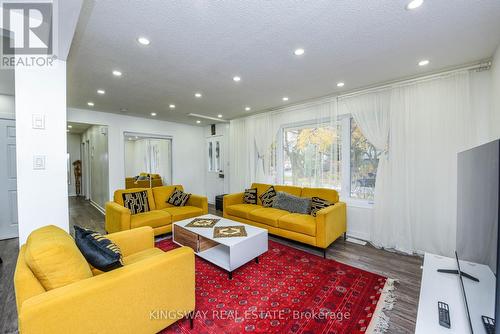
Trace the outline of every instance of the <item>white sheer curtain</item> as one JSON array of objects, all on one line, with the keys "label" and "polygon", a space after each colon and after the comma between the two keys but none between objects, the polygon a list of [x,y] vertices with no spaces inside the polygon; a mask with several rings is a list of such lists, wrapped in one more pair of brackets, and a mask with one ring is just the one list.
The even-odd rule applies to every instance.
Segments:
[{"label": "white sheer curtain", "polygon": [[278,183],[277,175],[272,170],[271,162],[275,160],[276,151],[273,147],[283,126],[306,123],[313,124],[327,123],[332,124],[336,122],[337,116],[336,99],[327,99],[316,102],[304,104],[234,120],[230,124],[230,188],[231,192],[241,191],[247,187],[253,182]]},{"label": "white sheer curtain", "polygon": [[390,210],[390,201],[383,200],[388,196],[388,189],[390,189],[390,182],[391,175],[389,161],[389,142],[390,120],[390,93],[387,89],[376,93],[366,94],[351,98],[347,98],[340,101],[347,110],[353,117],[360,128],[363,134],[368,140],[373,145],[382,152],[378,163],[374,197],[376,202],[373,211],[373,219],[374,223],[371,227],[371,239],[373,244],[380,247],[389,247],[397,248],[392,244],[386,241],[387,232],[386,229],[391,221],[389,214]]},{"label": "white sheer curtain", "polygon": [[[388,160],[382,163],[377,174],[372,242],[377,246],[407,252],[427,251],[452,256],[455,245],[457,181],[456,183],[457,153],[478,144],[478,136],[477,129],[479,121],[471,110],[470,101],[469,72],[465,71],[423,81],[393,87],[378,96],[374,93],[350,98],[346,103],[367,138],[378,147],[383,146],[386,128],[389,122]],[[373,115],[369,115],[369,109],[373,110]]]}]

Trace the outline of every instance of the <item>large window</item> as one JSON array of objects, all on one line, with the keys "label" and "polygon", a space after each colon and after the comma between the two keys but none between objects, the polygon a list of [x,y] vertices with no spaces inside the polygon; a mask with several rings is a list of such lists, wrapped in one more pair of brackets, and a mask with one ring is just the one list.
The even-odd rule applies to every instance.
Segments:
[{"label": "large window", "polygon": [[381,152],[374,147],[364,136],[353,118],[350,118],[350,197],[358,199],[373,201],[374,197],[375,181],[378,164]]},{"label": "large window", "polygon": [[341,184],[341,132],[340,125],[336,126],[332,126],[328,124],[320,124],[297,127],[285,128],[283,132],[282,144],[283,148],[283,183],[287,185],[295,185],[307,187],[326,187],[340,190]]},{"label": "large window", "polygon": [[278,159],[275,163],[283,184],[307,187],[321,187],[337,189],[344,199],[348,197],[357,200],[368,202],[373,201],[374,197],[375,181],[380,153],[364,136],[352,117],[342,117],[334,127],[330,123],[295,126],[283,128],[281,139],[281,149],[277,153]]}]

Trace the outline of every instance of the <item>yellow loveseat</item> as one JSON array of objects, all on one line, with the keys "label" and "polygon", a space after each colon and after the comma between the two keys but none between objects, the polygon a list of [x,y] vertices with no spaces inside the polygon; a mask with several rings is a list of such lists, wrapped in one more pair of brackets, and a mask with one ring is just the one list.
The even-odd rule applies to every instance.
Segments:
[{"label": "yellow loveseat", "polygon": [[158,174],[140,173],[139,176],[142,176],[151,177],[151,183],[149,179],[145,180],[136,180],[135,177],[126,177],[125,180],[125,188],[127,189],[138,188],[145,188],[154,187],[158,187],[163,185],[161,176]]},{"label": "yellow loveseat", "polygon": [[[191,195],[185,206],[179,207],[168,204],[167,201],[175,188],[183,190],[182,185],[173,185],[150,188],[139,188],[120,190],[114,191],[114,200],[106,203],[105,225],[105,229],[108,233],[112,233],[144,226],[151,226],[154,230],[155,235],[171,232],[172,228],[172,223],[181,220],[206,214],[208,213],[208,206],[207,197],[195,195]],[[132,215],[129,209],[124,206],[122,194],[135,192],[147,190],[150,212],[140,213]]]},{"label": "yellow loveseat", "polygon": [[[120,247],[123,257],[124,266],[106,273],[91,268],[68,233],[56,226],[46,226],[32,232],[26,243],[20,249],[14,276],[14,282],[20,334],[56,334],[119,333],[123,334],[156,333],[195,310],[195,268],[194,253],[190,247],[182,247],[168,252],[164,252],[154,247],[154,232],[149,226],[108,235],[108,237]],[[158,317],[159,311],[170,316]]]},{"label": "yellow loveseat", "polygon": [[272,185],[255,183],[249,188],[257,188],[257,196],[258,200],[257,204],[244,204],[244,193],[237,193],[224,196],[223,203],[223,217],[244,223],[267,229],[269,233],[321,248],[323,249],[325,256],[325,249],[334,241],[343,235],[345,239],[346,225],[346,204],[339,201],[338,192],[332,189],[318,188],[304,188],[292,186],[274,185],[275,190],[285,192],[295,196],[310,198],[317,197],[327,200],[336,204],[318,211],[316,217],[309,214],[305,214],[291,213],[287,211],[275,208],[269,208],[263,207],[259,197]]}]

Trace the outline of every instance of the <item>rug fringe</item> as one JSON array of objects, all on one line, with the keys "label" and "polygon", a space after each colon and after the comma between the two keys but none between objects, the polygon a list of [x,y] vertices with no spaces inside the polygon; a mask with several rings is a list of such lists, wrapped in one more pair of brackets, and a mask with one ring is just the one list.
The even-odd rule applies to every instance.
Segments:
[{"label": "rug fringe", "polygon": [[387,332],[389,326],[390,318],[385,312],[393,309],[396,299],[394,291],[395,291],[395,284],[398,283],[398,280],[392,279],[387,279],[378,302],[375,310],[372,316],[372,320],[370,323],[366,333],[373,334],[379,334]]}]

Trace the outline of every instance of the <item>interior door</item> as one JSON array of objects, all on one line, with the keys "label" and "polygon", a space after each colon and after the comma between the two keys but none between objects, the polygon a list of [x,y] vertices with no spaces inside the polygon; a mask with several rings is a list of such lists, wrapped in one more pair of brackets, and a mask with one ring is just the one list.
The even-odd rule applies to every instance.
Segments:
[{"label": "interior door", "polygon": [[223,140],[223,136],[214,136],[216,137],[207,138],[206,152],[207,166],[207,197],[209,203],[214,204],[215,202],[215,196],[218,195],[224,194],[224,173]]},{"label": "interior door", "polygon": [[15,121],[9,120],[4,120],[0,119],[0,157],[2,157],[0,160],[0,239],[5,239],[18,237],[17,198],[16,151],[16,138]]}]

